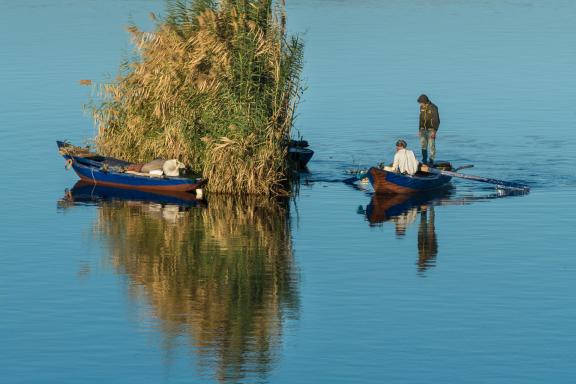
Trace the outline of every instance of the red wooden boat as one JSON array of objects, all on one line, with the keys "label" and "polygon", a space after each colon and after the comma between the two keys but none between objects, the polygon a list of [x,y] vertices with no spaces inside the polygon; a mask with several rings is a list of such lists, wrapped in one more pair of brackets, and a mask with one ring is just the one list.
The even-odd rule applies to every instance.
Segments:
[{"label": "red wooden boat", "polygon": [[[390,172],[380,168],[373,167],[368,170],[367,176],[374,189],[376,194],[410,194],[435,190],[445,187],[450,181],[452,177],[440,174],[425,172],[418,172],[414,175],[410,175]],[[442,163],[443,169],[451,169],[450,163]]]}]

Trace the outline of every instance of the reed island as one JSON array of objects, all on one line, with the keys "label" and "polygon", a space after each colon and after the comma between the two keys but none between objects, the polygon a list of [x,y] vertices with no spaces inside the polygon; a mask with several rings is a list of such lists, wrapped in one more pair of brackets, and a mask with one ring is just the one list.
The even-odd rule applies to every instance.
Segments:
[{"label": "reed island", "polygon": [[285,1],[259,0],[169,0],[163,16],[151,15],[156,25],[151,32],[146,32],[133,25],[128,28],[134,44],[134,55],[121,64],[118,76],[109,83],[100,85],[97,101],[93,102],[91,110],[98,129],[94,144],[100,153],[134,162],[149,161],[156,158],[177,159],[185,164],[192,172],[208,179],[208,191],[220,193],[244,194],[289,195],[292,174],[288,151],[296,109],[302,93],[301,75],[303,59],[303,42],[299,36],[287,36]]}]

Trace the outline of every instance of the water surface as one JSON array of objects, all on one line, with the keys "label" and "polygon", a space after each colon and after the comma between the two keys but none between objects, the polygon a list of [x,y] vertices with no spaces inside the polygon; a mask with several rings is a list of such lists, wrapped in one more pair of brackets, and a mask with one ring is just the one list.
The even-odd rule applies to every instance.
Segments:
[{"label": "water surface", "polygon": [[[121,382],[398,383],[445,382],[476,383],[573,383],[576,377],[573,361],[576,348],[575,219],[576,175],[572,166],[576,149],[573,69],[576,62],[576,4],[569,0],[447,1],[288,1],[289,29],[303,34],[306,44],[305,82],[308,86],[297,116],[297,127],[316,152],[297,197],[288,202],[208,196],[207,202],[168,200],[164,197],[144,198],[74,185],[77,179],[56,153],[57,138],[80,143],[96,134],[90,119],[81,111],[91,92],[78,80],[106,81],[131,49],[125,27],[131,21],[150,29],[149,12],[162,11],[163,1],[45,1],[0,2],[1,65],[0,148],[4,177],[0,192],[4,204],[0,224],[0,364],[3,380],[13,383]],[[454,180],[452,190],[413,199],[384,199],[340,183],[344,170],[392,159],[394,141],[401,136],[417,149],[417,96],[425,92],[439,107],[442,119],[438,142],[439,156],[458,165],[475,164],[468,173],[527,183],[533,188],[527,196],[506,196],[488,185]]]}]

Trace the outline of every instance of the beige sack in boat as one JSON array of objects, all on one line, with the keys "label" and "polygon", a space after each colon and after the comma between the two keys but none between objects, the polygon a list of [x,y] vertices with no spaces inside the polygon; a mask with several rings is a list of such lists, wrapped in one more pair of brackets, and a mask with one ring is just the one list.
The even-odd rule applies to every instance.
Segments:
[{"label": "beige sack in boat", "polygon": [[162,159],[156,159],[152,161],[144,164],[142,167],[140,172],[147,173],[149,173],[154,170],[162,170],[164,164],[166,160]]}]

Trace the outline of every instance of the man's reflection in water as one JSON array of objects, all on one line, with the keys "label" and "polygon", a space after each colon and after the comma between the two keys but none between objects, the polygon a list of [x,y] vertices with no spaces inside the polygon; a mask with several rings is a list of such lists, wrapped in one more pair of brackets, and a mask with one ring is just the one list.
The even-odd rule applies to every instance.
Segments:
[{"label": "man's reflection in water", "polygon": [[435,265],[436,257],[438,253],[438,244],[435,229],[435,215],[434,206],[422,205],[420,208],[420,223],[418,233],[418,261],[417,263],[419,272],[424,272],[426,269]]},{"label": "man's reflection in water", "polygon": [[418,253],[417,269],[420,273],[424,272],[429,268],[435,265],[435,261],[438,254],[438,245],[435,227],[435,217],[434,204],[441,204],[442,200],[449,197],[449,192],[440,192],[436,194],[412,196],[413,195],[396,195],[390,196],[374,195],[371,200],[365,211],[359,209],[358,212],[365,213],[370,225],[380,225],[387,221],[394,223],[395,227],[395,234],[397,238],[404,238],[408,227],[419,218],[419,224],[417,241]]},{"label": "man's reflection in water", "polygon": [[390,219],[395,225],[395,233],[398,238],[405,237],[407,228],[419,217],[420,219],[418,233],[418,271],[423,272],[428,268],[434,266],[436,257],[438,253],[438,244],[435,229],[435,217],[434,206],[424,204],[420,206],[413,207]]},{"label": "man's reflection in water", "polygon": [[417,216],[417,209],[410,209],[396,216],[391,217],[391,221],[395,223],[395,231],[397,238],[405,237],[407,228],[414,222]]}]

